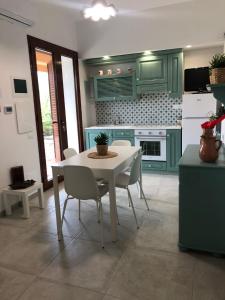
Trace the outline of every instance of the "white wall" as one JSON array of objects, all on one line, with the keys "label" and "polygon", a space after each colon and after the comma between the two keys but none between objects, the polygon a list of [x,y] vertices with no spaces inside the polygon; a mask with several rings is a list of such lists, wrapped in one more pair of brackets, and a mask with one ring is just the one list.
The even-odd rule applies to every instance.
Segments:
[{"label": "white wall", "polygon": [[195,49],[188,50],[184,51],[184,69],[191,68],[204,67],[209,66],[209,62],[216,53],[223,53],[223,46],[217,46],[215,47],[211,47]]},{"label": "white wall", "polygon": [[198,0],[149,10],[147,14],[120,15],[106,22],[99,22],[95,23],[90,21],[84,20],[77,24],[78,48],[80,55],[84,58],[90,58],[99,57],[105,55],[114,55],[139,52],[149,49],[153,50],[177,48],[182,48],[189,43],[195,46],[206,46],[210,45],[223,44],[223,35],[225,28],[225,17],[224,19],[225,4],[225,0],[218,0],[214,1],[208,0]]},{"label": "white wall", "polygon": [[81,100],[82,110],[83,126],[84,128],[87,127],[94,125],[96,125],[96,115],[95,102],[88,99],[87,100],[85,89],[85,80],[87,80],[87,76],[85,68],[83,63],[80,59],[79,63],[80,83]]},{"label": "white wall", "polygon": [[[40,180],[40,172],[37,139],[35,124],[34,109],[32,113],[33,127],[33,134],[25,134],[19,135],[17,132],[15,112],[10,115],[5,115],[2,110],[4,105],[14,105],[17,100],[24,100],[29,101],[33,104],[33,99],[30,70],[29,59],[26,35],[29,34],[71,49],[77,50],[74,21],[68,18],[57,10],[48,10],[48,6],[44,8],[36,7],[33,4],[32,8],[27,5],[27,14],[35,23],[34,27],[30,28],[0,20],[0,105],[1,109],[0,116],[0,188],[10,183],[9,170],[12,166],[23,164],[26,178],[32,178],[36,180]],[[28,97],[18,99],[12,96],[12,91],[10,77],[14,75],[27,79],[28,88],[29,92]],[[1,1],[1,7],[8,10],[9,1]],[[2,209],[1,200],[0,202],[0,212]],[[13,11],[19,13],[19,2],[18,4],[18,11]]]}]

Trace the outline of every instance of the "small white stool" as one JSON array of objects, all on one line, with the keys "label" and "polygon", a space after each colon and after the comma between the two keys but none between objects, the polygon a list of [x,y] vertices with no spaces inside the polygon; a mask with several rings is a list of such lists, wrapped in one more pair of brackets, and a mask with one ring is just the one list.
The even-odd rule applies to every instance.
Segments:
[{"label": "small white stool", "polygon": [[10,187],[6,187],[2,189],[2,191],[4,206],[6,211],[6,215],[11,215],[12,213],[11,206],[9,202],[8,196],[11,195],[18,196],[21,200],[22,198],[23,207],[24,215],[23,213],[23,218],[30,218],[30,217],[29,196],[35,193],[36,191],[38,194],[39,202],[39,206],[42,210],[44,208],[44,204],[43,189],[42,183],[35,182],[34,185],[24,189],[14,190],[10,189]]}]

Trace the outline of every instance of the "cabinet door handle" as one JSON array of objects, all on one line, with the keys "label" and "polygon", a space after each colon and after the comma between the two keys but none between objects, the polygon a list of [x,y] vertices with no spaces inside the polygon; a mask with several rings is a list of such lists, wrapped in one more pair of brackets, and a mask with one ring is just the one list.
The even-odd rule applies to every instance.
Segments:
[{"label": "cabinet door handle", "polygon": [[167,133],[167,137],[170,137],[169,133],[168,135]]}]

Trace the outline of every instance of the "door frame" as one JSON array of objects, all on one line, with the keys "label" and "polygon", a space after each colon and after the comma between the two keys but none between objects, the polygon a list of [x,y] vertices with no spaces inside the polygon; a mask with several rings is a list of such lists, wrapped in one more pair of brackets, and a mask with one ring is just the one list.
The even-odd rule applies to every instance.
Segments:
[{"label": "door frame", "polygon": [[[61,102],[60,107],[60,111],[58,108],[59,116],[59,126],[60,142],[63,141],[60,146],[61,150],[61,157],[63,157],[63,149],[62,144],[67,145],[67,136],[63,135],[62,129],[62,125],[66,127],[64,95],[62,71],[61,62],[61,55],[70,57],[73,61],[74,77],[75,97],[76,101],[75,101],[77,117],[78,134],[79,144],[79,150],[80,152],[84,150],[83,130],[82,116],[81,101],[80,90],[79,69],[78,54],[77,52],[40,39],[29,35],[27,35],[28,46],[31,72],[33,92],[34,103],[36,124],[39,154],[41,174],[41,178],[43,183],[44,191],[50,188],[54,185],[52,180],[46,182],[45,179],[47,176],[47,171],[46,164],[44,143],[43,138],[43,131],[39,91],[37,72],[36,54],[35,49],[38,48],[45,51],[52,53],[53,64],[54,66],[54,71],[56,99],[60,99]],[[59,101],[55,100],[57,101],[57,106],[59,106]],[[61,117],[64,116],[64,119]]]}]

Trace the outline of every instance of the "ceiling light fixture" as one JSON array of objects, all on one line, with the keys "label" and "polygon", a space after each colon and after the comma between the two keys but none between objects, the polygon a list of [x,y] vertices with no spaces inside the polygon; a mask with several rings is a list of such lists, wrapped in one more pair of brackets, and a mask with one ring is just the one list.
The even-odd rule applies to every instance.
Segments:
[{"label": "ceiling light fixture", "polygon": [[186,45],[186,48],[192,48],[192,45]]},{"label": "ceiling light fixture", "polygon": [[114,5],[112,4],[108,5],[106,1],[104,0],[95,0],[94,2],[93,0],[91,7],[86,8],[83,13],[84,14],[84,18],[87,19],[89,18],[94,21],[99,21],[100,19],[104,20],[108,20],[112,17],[115,17],[117,12],[117,11]]}]

